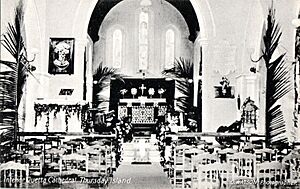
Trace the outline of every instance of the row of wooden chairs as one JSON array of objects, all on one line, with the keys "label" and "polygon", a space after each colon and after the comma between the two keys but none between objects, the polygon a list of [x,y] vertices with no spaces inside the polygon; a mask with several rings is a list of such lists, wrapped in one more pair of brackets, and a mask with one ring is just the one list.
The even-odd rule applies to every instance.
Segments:
[{"label": "row of wooden chairs", "polygon": [[[290,154],[284,157],[281,162],[275,160],[262,162],[257,159],[257,155],[248,153],[240,152],[232,152],[228,150],[229,153],[226,156],[226,161],[224,162],[221,160],[219,154],[212,154],[208,153],[201,149],[186,145],[182,145],[174,148],[173,160],[173,164],[169,169],[169,175],[174,188],[183,188],[190,187],[196,184],[192,182],[194,177],[199,177],[199,170],[204,170],[209,169],[217,171],[213,169],[217,167],[227,168],[231,168],[232,174],[231,181],[234,177],[235,180],[242,179],[250,179],[253,181],[257,181],[262,180],[260,184],[269,183],[267,182],[269,178],[278,179],[284,179],[288,180],[292,182],[300,182],[300,154]],[[275,173],[281,173],[275,177],[267,174],[263,171],[272,171],[274,167],[278,171]],[[215,165],[210,168],[209,167],[216,163],[223,166],[217,166]],[[223,174],[222,170],[219,174]]]},{"label": "row of wooden chairs", "polygon": [[107,176],[111,176],[113,172],[116,168],[116,162],[114,153],[111,145],[105,145],[95,144],[92,146],[87,146],[86,148],[79,150],[75,153],[71,154],[66,154],[62,151],[56,148],[47,150],[47,155],[41,154],[37,155],[25,154],[20,162],[11,162],[5,163],[0,165],[0,181],[7,186],[11,186],[15,181],[15,177],[22,178],[23,183],[26,183],[26,180],[31,177],[47,177],[49,176],[62,177],[70,175],[77,175],[77,177],[83,177],[96,178]]}]

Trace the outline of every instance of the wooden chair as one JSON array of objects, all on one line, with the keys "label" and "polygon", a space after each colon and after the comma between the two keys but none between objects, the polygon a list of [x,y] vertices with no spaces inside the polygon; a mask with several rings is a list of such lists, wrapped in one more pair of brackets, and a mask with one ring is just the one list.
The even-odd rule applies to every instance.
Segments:
[{"label": "wooden chair", "polygon": [[222,163],[226,162],[227,156],[229,156],[233,154],[238,153],[236,149],[230,148],[224,148],[226,149],[222,149],[217,152],[217,154],[218,154],[220,158],[220,162]]},{"label": "wooden chair", "polygon": [[29,176],[33,176],[34,177],[40,176],[42,175],[43,163],[43,156],[41,155],[34,156],[32,155],[28,155],[29,169]]},{"label": "wooden chair", "polygon": [[27,164],[16,163],[16,162],[11,161],[0,165],[0,179],[1,183],[0,184],[0,189],[1,187],[1,186],[8,187],[6,186],[17,188],[15,187],[19,187],[22,188],[24,184],[28,184],[29,171],[28,166]]},{"label": "wooden chair", "polygon": [[74,154],[64,155],[61,158],[59,162],[59,175],[61,176],[76,175],[79,177],[83,177],[85,176],[86,168],[86,156],[75,153]]},{"label": "wooden chair", "polygon": [[265,148],[263,149],[258,149],[254,150],[256,157],[257,162],[263,163],[263,162],[267,161],[271,162],[272,161],[278,161],[277,156],[277,154],[275,150],[269,148]]},{"label": "wooden chair", "polygon": [[280,162],[275,161],[273,162],[266,162],[259,164],[257,164],[257,183],[258,187],[269,188],[273,188],[278,187],[278,182],[276,185],[276,182],[286,181],[286,174],[285,169],[282,163]]},{"label": "wooden chair", "polygon": [[191,173],[191,185],[192,187],[195,186],[196,180],[194,179],[197,179],[198,166],[201,165],[210,165],[215,163],[219,163],[219,158],[216,154],[202,153],[204,154],[199,154],[195,156],[192,156]]},{"label": "wooden chair", "polygon": [[182,144],[184,145],[177,146],[175,147],[174,152],[174,156],[173,177],[173,184],[174,188],[178,188],[178,186],[181,186],[181,188],[184,188],[185,184],[184,183],[184,172],[186,165],[187,161],[186,163],[185,153],[183,153],[187,150],[192,148],[193,147],[188,145]]},{"label": "wooden chair", "polygon": [[90,177],[98,177],[99,175],[104,176],[108,176],[112,174],[112,167],[113,163],[112,152],[111,148],[108,146],[103,146],[100,148],[94,149],[88,153],[87,164],[87,169],[86,167],[87,173],[87,175]]},{"label": "wooden chair", "polygon": [[242,178],[252,178],[254,179],[256,175],[256,156],[253,154],[241,152],[240,152],[233,155],[228,155],[227,158],[227,162],[233,164],[236,177],[237,178],[241,179]]},{"label": "wooden chair", "polygon": [[190,186],[191,186],[191,180],[193,168],[192,163],[192,159],[193,157],[199,155],[197,154],[201,154],[206,153],[201,149],[197,148],[193,147],[195,148],[188,149],[184,151],[184,163],[183,178],[183,182],[184,188]]},{"label": "wooden chair", "polygon": [[284,157],[282,161],[283,165],[286,167],[287,171],[287,178],[290,179],[291,182],[300,183],[300,154],[295,153],[291,152],[291,153]]},{"label": "wooden chair", "polygon": [[232,179],[234,172],[232,165],[228,163],[214,163],[212,164],[208,164],[202,165],[204,164],[199,164],[197,170],[197,177],[196,184],[191,187],[194,189],[217,189],[228,188],[232,180]]}]

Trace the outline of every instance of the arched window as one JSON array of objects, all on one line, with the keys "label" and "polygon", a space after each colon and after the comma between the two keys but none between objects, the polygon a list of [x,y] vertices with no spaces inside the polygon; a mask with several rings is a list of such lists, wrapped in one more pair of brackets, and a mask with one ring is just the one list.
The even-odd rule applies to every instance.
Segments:
[{"label": "arched window", "polygon": [[142,11],[139,16],[139,69],[142,70],[146,70],[148,66],[148,36],[149,20],[149,16],[148,12],[146,12]]},{"label": "arched window", "polygon": [[166,38],[165,36],[166,41],[165,48],[165,69],[169,69],[173,67],[174,66],[175,52],[175,33],[172,29],[168,29],[166,32]]},{"label": "arched window", "polygon": [[113,61],[112,59],[113,63],[113,67],[116,68],[121,68],[122,62],[122,31],[120,29],[116,29],[113,33]]}]

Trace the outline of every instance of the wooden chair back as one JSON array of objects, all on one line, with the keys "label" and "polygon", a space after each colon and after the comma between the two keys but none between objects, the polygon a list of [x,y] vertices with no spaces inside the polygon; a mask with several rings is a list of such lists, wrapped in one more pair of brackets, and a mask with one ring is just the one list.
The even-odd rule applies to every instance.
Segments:
[{"label": "wooden chair back", "polygon": [[7,187],[7,186],[16,188],[18,187],[23,188],[24,186],[24,184],[28,184],[29,173],[29,169],[27,164],[23,164],[14,162],[13,161],[9,161],[9,162],[1,164],[0,167],[0,180],[1,182],[0,189],[3,185],[3,187]]},{"label": "wooden chair back", "polygon": [[227,162],[233,164],[234,166],[235,174],[240,177],[251,178],[255,178],[256,174],[256,156],[253,154],[241,152],[240,152],[233,155],[228,155],[227,158]]},{"label": "wooden chair back", "polygon": [[[197,189],[214,189],[227,188],[232,180],[234,172],[233,169],[232,165],[228,163],[215,163],[211,164],[205,164],[207,165],[200,164],[198,165],[197,176],[197,180],[196,185]],[[195,185],[192,187],[195,188]]]},{"label": "wooden chair back", "polygon": [[275,184],[278,182],[284,181],[286,180],[286,176],[285,169],[282,163],[277,161],[272,161],[274,162],[266,162],[258,164],[257,165],[257,179],[258,187],[261,186],[262,186],[265,188],[271,188],[279,184]]},{"label": "wooden chair back", "polygon": [[287,177],[293,181],[300,182],[300,154],[295,153],[291,153],[289,154],[283,158],[282,162],[286,168],[287,170]]}]

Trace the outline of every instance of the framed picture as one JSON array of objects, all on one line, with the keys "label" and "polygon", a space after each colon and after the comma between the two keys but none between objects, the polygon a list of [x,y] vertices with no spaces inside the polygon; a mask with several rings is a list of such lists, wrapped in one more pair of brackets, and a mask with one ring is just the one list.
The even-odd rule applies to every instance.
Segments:
[{"label": "framed picture", "polygon": [[74,72],[74,38],[50,38],[49,49],[49,60],[48,73],[51,74],[73,74]]}]

